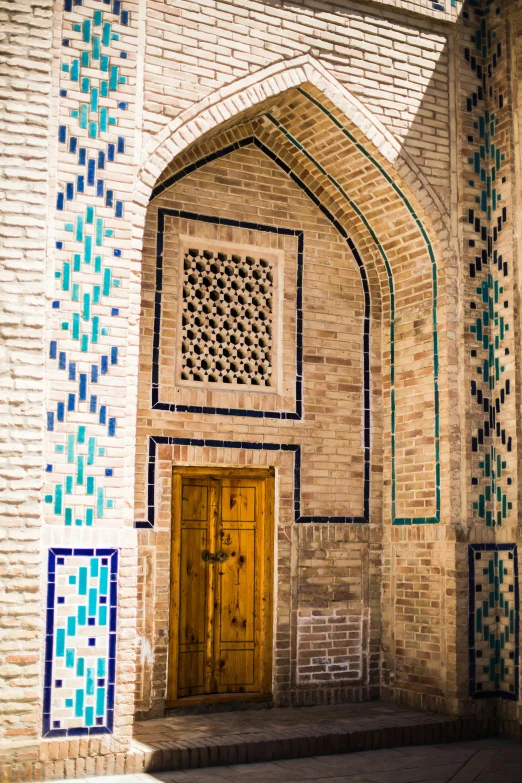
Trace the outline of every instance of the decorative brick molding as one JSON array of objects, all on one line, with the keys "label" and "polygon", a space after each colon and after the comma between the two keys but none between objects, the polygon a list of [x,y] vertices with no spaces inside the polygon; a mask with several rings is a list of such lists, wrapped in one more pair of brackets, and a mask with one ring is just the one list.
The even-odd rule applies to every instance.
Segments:
[{"label": "decorative brick molding", "polygon": [[440,219],[449,228],[448,210],[415,162],[402,147],[398,140],[371,110],[360,101],[345,85],[340,83],[324,63],[309,55],[303,55],[294,58],[284,59],[258,70],[254,73],[224,86],[182,112],[159,131],[144,148],[139,178],[139,188],[135,195],[142,210],[166,165],[197,140],[224,123],[228,123],[235,118],[289,90],[304,85],[312,85],[329,101],[367,138],[389,164],[393,166],[398,177],[407,182],[422,203],[434,224]]}]

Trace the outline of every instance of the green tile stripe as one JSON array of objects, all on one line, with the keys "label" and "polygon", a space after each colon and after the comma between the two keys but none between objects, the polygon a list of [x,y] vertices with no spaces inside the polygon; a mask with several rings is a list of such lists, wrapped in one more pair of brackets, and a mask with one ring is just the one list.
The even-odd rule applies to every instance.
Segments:
[{"label": "green tile stripe", "polygon": [[418,227],[428,250],[432,271],[432,326],[434,361],[435,451],[436,493],[436,512],[434,517],[396,517],[395,512],[396,507],[395,430],[396,423],[395,408],[395,299],[392,270],[385,251],[376,234],[366,217],[334,177],[327,172],[313,157],[272,115],[268,114],[268,118],[298,150],[302,152],[312,163],[334,186],[360,218],[372,237],[385,264],[390,295],[390,362],[391,382],[390,386],[391,424],[392,521],[394,525],[431,524],[440,522],[440,426],[438,376],[439,372],[438,363],[437,298],[438,293],[436,261],[432,244],[422,223],[406,196],[382,166],[370,153],[337,119],[334,115],[304,89],[299,87],[298,91],[324,113],[334,124],[378,170],[401,199]]}]

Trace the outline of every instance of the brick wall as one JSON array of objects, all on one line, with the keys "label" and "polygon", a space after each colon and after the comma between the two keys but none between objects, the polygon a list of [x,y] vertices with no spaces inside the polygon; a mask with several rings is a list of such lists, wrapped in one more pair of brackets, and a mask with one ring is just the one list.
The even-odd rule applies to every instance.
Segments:
[{"label": "brick wall", "polygon": [[[112,547],[121,553],[115,733],[108,742],[32,746],[31,776],[122,770],[134,713],[161,714],[164,696],[169,580],[170,474],[173,461],[198,464],[274,464],[279,476],[278,580],[275,688],[280,704],[363,698],[376,694],[382,673],[381,696],[428,708],[454,711],[495,709],[495,700],[470,701],[470,655],[467,623],[471,585],[490,588],[468,545],[485,545],[494,570],[503,545],[508,557],[517,541],[518,293],[519,229],[511,199],[520,189],[520,10],[517,3],[500,2],[489,16],[481,8],[411,0],[396,2],[271,5],[255,2],[112,3],[101,20],[94,0],[63,7],[18,4],[2,8],[3,157],[0,161],[2,212],[2,385],[2,581],[0,727],[4,738],[34,740],[41,731],[43,668],[43,602],[46,591],[40,544],[42,466],[47,464],[42,558],[51,547]],[[282,219],[306,234],[305,290],[304,419],[260,419],[151,408],[150,372],[157,207],[165,205],[272,225]],[[272,396],[229,394],[227,406],[297,412],[295,309],[296,234],[271,247],[284,258],[288,296],[282,308],[281,384]],[[153,508],[146,494],[149,435],[227,442],[229,438],[301,447],[300,513],[309,524],[294,524],[294,451],[169,444],[157,445]],[[163,325],[159,399],[202,407],[221,406],[229,393],[202,394],[176,381],[174,317]],[[199,168],[165,189],[146,210],[151,190],[210,153],[252,135],[259,142]],[[364,300],[357,256],[366,270],[371,319],[368,364],[361,353]],[[206,227],[206,238],[224,243],[259,240],[259,232]],[[178,216],[165,224],[173,254],[179,232],[195,231],[195,222]],[[164,305],[173,317],[177,306],[175,280],[166,276]],[[503,698],[500,712],[511,726],[518,715],[516,698]],[[43,455],[43,357],[49,361],[45,385],[48,441]],[[486,131],[501,154],[500,166],[486,151]],[[133,520],[149,522],[153,511],[155,529],[132,531]],[[342,515],[353,520],[344,525],[310,519]],[[282,167],[266,160],[263,144],[280,158]],[[487,183],[494,167],[499,176],[494,197]],[[138,368],[140,373],[138,440],[135,436]],[[366,369],[371,369],[367,400],[361,394]],[[47,230],[54,255],[45,268]],[[513,672],[508,672],[503,691],[512,695]],[[285,170],[301,181],[308,195],[289,180]],[[347,250],[343,232],[351,239],[358,256]],[[507,565],[506,596],[515,576]],[[362,425],[364,409],[371,409],[370,427]]]},{"label": "brick wall", "polygon": [[[175,438],[198,437],[214,440],[281,443],[301,445],[301,514],[305,517],[364,517],[363,451],[360,437],[362,418],[364,298],[360,274],[348,245],[304,194],[261,150],[251,144],[191,173],[156,197],[149,209],[145,239],[138,428],[139,452],[136,487],[136,514],[146,518],[148,437],[152,435]],[[172,362],[173,347],[177,342],[179,294],[180,237],[191,236],[184,244],[211,251],[217,241],[221,250],[258,245],[261,253],[281,248],[282,284],[280,357],[273,351],[274,365],[281,359],[283,388],[280,395],[255,387],[213,391],[209,383],[199,392],[197,383],[180,381]],[[367,687],[368,645],[367,598],[363,601],[362,586],[369,574],[361,562],[368,554],[367,535],[341,526],[311,525],[317,536],[328,542],[334,530],[337,534],[327,548],[335,547],[324,567],[305,568],[304,533],[291,532],[292,548],[290,559],[299,557],[297,594],[291,582],[286,553],[280,553],[275,612],[277,628],[276,699],[295,698],[295,685],[338,689],[350,686]],[[275,237],[269,232],[198,221],[196,213],[209,217],[237,220],[303,232],[303,363],[305,421],[267,421],[238,416],[208,415],[196,418],[194,414],[151,409],[152,335],[155,327],[160,332],[159,400],[184,404],[274,411],[295,410],[296,338],[296,286],[298,246],[296,237]],[[138,685],[143,711],[160,709],[164,693],[168,608],[152,597],[154,622],[143,629],[143,676]],[[145,556],[140,601],[147,602],[152,567],[157,585],[168,583],[170,512],[169,494],[172,463],[181,461],[179,452],[172,456],[173,447],[161,446],[158,458],[165,462],[165,478],[159,486],[165,510],[156,521],[158,533],[140,534],[153,566]],[[303,640],[305,608],[337,612],[339,624],[355,624],[359,631],[339,636],[334,624],[315,654],[335,658],[332,647],[340,646],[339,659],[357,661],[342,678],[334,673],[336,661],[321,667],[329,676],[308,678],[309,665]],[[281,532],[292,531],[292,461],[280,466],[279,456],[269,452],[260,464],[277,464],[282,475],[277,513]],[[208,449],[192,449],[181,463],[257,464],[257,451],[225,449],[211,456]],[[160,209],[178,210],[182,216],[168,215],[164,218],[161,323],[154,326],[158,219]],[[328,582],[327,566],[335,555],[336,539],[349,561],[344,572],[340,563],[331,602],[322,600],[320,583]],[[346,615],[346,585],[354,583],[350,614]],[[358,563],[350,576],[350,552]],[[149,665],[153,669],[151,694],[147,673]],[[209,150],[202,146],[198,154],[202,158]],[[217,149],[228,139],[214,140]]]},{"label": "brick wall", "polygon": [[[297,545],[297,684],[304,688],[313,684],[318,688],[325,688],[335,683],[347,689],[352,683],[367,681],[368,669],[369,595],[368,546],[354,544],[359,537],[353,528],[339,525],[323,526],[299,527]],[[373,622],[377,623],[379,618],[373,617]]]},{"label": "brick wall", "polygon": [[0,135],[2,150],[0,161],[0,370],[1,395],[0,418],[0,599],[2,607],[0,622],[0,739],[10,740],[32,738],[39,736],[41,698],[40,655],[42,630],[40,529],[43,457],[44,290],[48,212],[48,161],[51,64],[52,5],[46,1],[18,5],[5,2],[0,5]]},{"label": "brick wall", "polygon": [[181,112],[221,87],[279,61],[308,53],[326,65],[339,81],[364,102],[401,143],[402,154],[413,159],[445,202],[450,192],[448,120],[450,109],[447,32],[437,21],[424,20],[420,25],[383,7],[377,9],[332,3],[318,8],[300,1],[284,8],[257,2],[244,4],[206,2],[176,5],[166,2],[154,2],[147,5],[147,40],[144,77],[144,143]]}]

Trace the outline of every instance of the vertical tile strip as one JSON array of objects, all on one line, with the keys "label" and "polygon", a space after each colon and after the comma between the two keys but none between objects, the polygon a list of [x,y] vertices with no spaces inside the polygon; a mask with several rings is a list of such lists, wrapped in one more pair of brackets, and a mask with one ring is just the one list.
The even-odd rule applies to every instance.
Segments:
[{"label": "vertical tile strip", "polygon": [[132,156],[136,27],[132,13],[119,0],[106,0],[103,4],[94,0],[64,0],[60,70],[57,180],[55,266],[55,296],[49,315],[51,338],[48,354],[48,447],[45,500],[47,516],[68,526],[90,526],[104,519],[119,502],[115,481],[102,468],[114,466],[123,425],[119,419],[125,402],[118,365],[126,351],[126,321],[118,317],[126,309],[130,216],[123,204],[133,178]]},{"label": "vertical tile strip", "polygon": [[487,1],[469,3],[465,16],[470,45],[463,48],[464,59],[475,78],[474,90],[464,98],[463,122],[467,140],[468,157],[463,161],[467,201],[464,256],[468,258],[468,278],[466,288],[466,342],[469,347],[470,389],[470,423],[469,448],[471,467],[471,517],[485,527],[498,527],[515,520],[516,493],[513,479],[515,442],[516,435],[508,422],[515,419],[513,334],[510,320],[513,311],[512,240],[505,228],[511,217],[502,197],[509,196],[509,141],[504,116],[511,111],[507,86],[505,24],[504,18],[494,12],[501,4]]}]

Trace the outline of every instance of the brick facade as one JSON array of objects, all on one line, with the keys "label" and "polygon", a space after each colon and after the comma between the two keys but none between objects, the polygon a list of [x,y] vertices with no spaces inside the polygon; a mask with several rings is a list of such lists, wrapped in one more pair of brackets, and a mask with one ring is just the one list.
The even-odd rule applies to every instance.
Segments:
[{"label": "brick facade", "polygon": [[2,32],[1,80],[2,154],[0,165],[0,196],[2,207],[0,221],[1,284],[0,303],[0,352],[2,399],[2,430],[0,454],[1,576],[0,593],[3,607],[0,621],[1,677],[0,736],[10,742],[40,736],[41,708],[40,654],[43,628],[42,602],[43,598],[42,565],[40,542],[42,519],[41,497],[44,438],[44,400],[43,396],[46,268],[48,264],[46,249],[46,228],[49,217],[49,180],[52,42],[52,3],[3,4],[0,13]]},{"label": "brick facade", "polygon": [[[518,582],[519,305],[522,66],[522,10],[517,0],[475,4],[421,0],[335,3],[186,2],[67,0],[62,4],[12,4],[2,9],[3,156],[0,165],[2,259],[1,328],[3,390],[1,469],[0,767],[5,781],[132,771],[145,763],[131,742],[133,722],[164,715],[169,623],[172,465],[272,466],[276,471],[274,702],[280,706],[386,699],[454,715],[496,718],[505,731],[517,735],[520,720]],[[206,301],[195,266],[220,255],[255,270],[264,297],[250,298],[241,322],[234,297],[214,335],[190,332],[190,301]],[[252,346],[211,379],[224,346],[242,345],[246,333]],[[200,361],[201,341],[215,350],[207,373]],[[235,270],[220,285],[243,285]],[[260,343],[254,328],[269,316]]]}]

